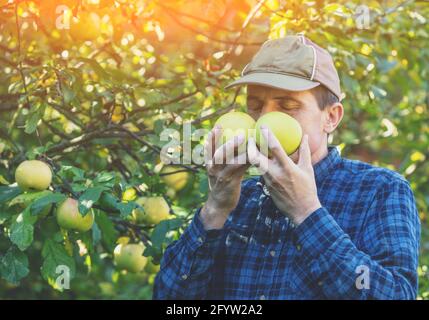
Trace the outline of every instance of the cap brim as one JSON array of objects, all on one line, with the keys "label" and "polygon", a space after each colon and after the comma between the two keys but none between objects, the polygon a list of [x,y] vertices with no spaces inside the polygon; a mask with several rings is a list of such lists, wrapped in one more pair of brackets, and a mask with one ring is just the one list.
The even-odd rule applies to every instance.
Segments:
[{"label": "cap brim", "polygon": [[227,85],[225,88],[226,89],[236,86],[243,85],[259,85],[271,87],[278,89],[288,90],[293,91],[299,91],[308,90],[316,87],[320,85],[320,83],[297,77],[282,74],[270,73],[252,73],[246,75],[235,81]]}]

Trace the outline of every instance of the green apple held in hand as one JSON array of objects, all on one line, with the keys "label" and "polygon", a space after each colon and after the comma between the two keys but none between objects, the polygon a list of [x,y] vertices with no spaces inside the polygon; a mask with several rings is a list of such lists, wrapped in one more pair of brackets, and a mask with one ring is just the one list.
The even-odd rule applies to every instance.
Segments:
[{"label": "green apple held in hand", "polygon": [[222,135],[220,140],[216,148],[230,140],[234,137],[241,135],[245,137],[244,143],[240,145],[239,150],[239,155],[246,150],[247,138],[252,135],[253,130],[255,126],[255,120],[249,115],[243,112],[230,112],[223,115],[216,121],[215,126],[220,125],[222,129]]},{"label": "green apple held in hand", "polygon": [[125,270],[135,273],[141,272],[145,266],[147,262],[147,257],[144,257],[143,254],[145,246],[141,244],[120,244],[115,247],[114,252],[114,260],[116,265],[118,269]]},{"label": "green apple held in hand", "polygon": [[91,229],[94,222],[94,215],[91,209],[85,216],[82,216],[78,210],[78,201],[72,198],[68,198],[63,202],[60,205],[57,210],[57,221],[60,226],[65,229],[70,230],[75,230],[81,232],[85,232]]},{"label": "green apple held in hand", "polygon": [[276,137],[287,154],[290,155],[296,151],[301,143],[302,135],[302,128],[297,120],[285,113],[281,112],[269,112],[259,118],[256,124],[255,140],[261,152],[267,156],[268,146],[261,131],[261,126],[265,126],[269,128]]},{"label": "green apple held in hand", "polygon": [[170,216],[170,209],[168,204],[163,197],[158,196],[156,197],[141,197],[136,200],[136,203],[143,207],[143,210],[139,208],[134,209],[132,213],[133,217],[137,223],[158,224],[160,221],[168,219]]},{"label": "green apple held in hand", "polygon": [[19,187],[23,190],[37,190],[41,191],[46,189],[50,186],[52,179],[52,173],[50,167],[45,163],[41,161],[37,160],[26,160],[20,164],[17,168],[15,172],[15,179]]}]

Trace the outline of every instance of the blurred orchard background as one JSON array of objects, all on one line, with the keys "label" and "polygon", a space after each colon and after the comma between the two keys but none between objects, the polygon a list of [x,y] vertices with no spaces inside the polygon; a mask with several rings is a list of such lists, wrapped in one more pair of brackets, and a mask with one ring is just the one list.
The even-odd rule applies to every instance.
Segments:
[{"label": "blurred orchard background", "polygon": [[[0,299],[151,299],[154,278],[162,253],[166,246],[178,237],[206,197],[208,187],[204,167],[195,163],[163,168],[160,159],[160,149],[167,143],[160,138],[165,127],[182,131],[184,123],[192,124],[192,130],[211,127],[218,116],[233,109],[246,110],[245,88],[225,91],[224,86],[240,75],[241,70],[265,40],[301,32],[330,51],[339,71],[344,94],[345,118],[330,142],[340,147],[344,156],[362,160],[398,171],[409,180],[415,194],[422,223],[422,235],[419,274],[419,299],[429,299],[429,232],[428,223],[429,197],[429,69],[429,3],[425,1],[380,1],[214,0],[0,0]],[[16,186],[14,174],[18,164],[27,159],[40,159],[52,167],[53,179],[48,191],[25,192]],[[54,214],[57,206],[66,196],[79,200],[79,208],[84,214],[95,213],[95,222],[89,232],[77,232],[60,228]],[[147,260],[142,272],[132,273],[114,266],[113,252],[116,244],[144,243]],[[166,204],[160,201],[141,207],[138,198],[163,196],[171,215],[144,221],[135,220],[135,210],[158,211]],[[66,280],[57,282],[60,274],[70,276],[69,289]],[[56,269],[58,265],[67,266],[68,275]],[[195,147],[201,142],[196,138],[191,147]],[[167,151],[180,152],[180,146]],[[50,213],[40,215],[41,208]]]}]

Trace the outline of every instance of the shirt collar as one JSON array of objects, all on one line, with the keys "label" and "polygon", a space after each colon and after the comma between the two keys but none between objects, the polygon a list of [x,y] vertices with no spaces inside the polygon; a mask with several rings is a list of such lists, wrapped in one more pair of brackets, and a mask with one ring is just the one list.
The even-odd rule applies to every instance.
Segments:
[{"label": "shirt collar", "polygon": [[[313,166],[316,182],[318,186],[330,172],[341,162],[341,158],[340,151],[337,146],[329,145],[328,148],[328,153],[325,157],[315,164]],[[263,176],[261,175],[258,180],[257,184],[262,187],[265,194],[270,195],[264,184]]]},{"label": "shirt collar", "polygon": [[331,172],[341,161],[341,156],[340,151],[337,146],[330,145],[329,147],[328,145],[328,153],[325,157],[315,164],[313,166],[316,182],[318,184],[322,182],[326,176],[328,176]]}]

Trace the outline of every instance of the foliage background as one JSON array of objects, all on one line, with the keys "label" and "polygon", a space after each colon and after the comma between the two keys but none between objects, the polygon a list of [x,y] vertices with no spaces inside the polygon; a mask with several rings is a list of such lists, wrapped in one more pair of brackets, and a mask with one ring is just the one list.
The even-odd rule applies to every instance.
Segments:
[{"label": "foliage background", "polygon": [[[345,118],[330,142],[340,146],[344,156],[397,170],[410,181],[415,194],[422,223],[422,235],[419,274],[419,299],[429,299],[429,232],[427,220],[429,201],[429,116],[429,75],[427,66],[429,59],[429,4],[424,1],[313,1],[165,0],[0,0],[0,297],[4,299],[21,298],[70,299],[150,299],[156,266],[136,275],[116,271],[112,262],[112,250],[118,237],[128,237],[134,242],[143,241],[156,264],[167,244],[178,237],[196,208],[202,204],[207,192],[205,172],[200,166],[192,164],[177,169],[190,171],[190,178],[185,188],[175,195],[168,191],[156,167],[160,148],[165,144],[158,135],[166,127],[180,129],[183,122],[190,121],[194,129],[209,128],[220,114],[234,108],[245,109],[245,91],[224,91],[223,87],[238,76],[241,70],[265,39],[301,32],[329,50],[339,71],[344,93]],[[39,158],[50,163],[55,173],[51,189],[56,193],[94,201],[93,208],[97,218],[93,230],[82,234],[68,233],[58,227],[52,213],[45,218],[32,215],[29,206],[24,210],[12,201],[21,192],[13,185],[16,166],[25,159]],[[134,224],[128,219],[136,198],[130,188],[138,195],[165,194],[177,219],[154,226]],[[65,3],[71,10],[71,15],[82,21],[91,13],[100,16],[99,25],[81,23],[69,30],[55,29],[55,7]],[[70,290],[55,290],[55,263],[59,261],[71,267],[73,274]],[[369,9],[370,19],[362,29],[362,6]]]}]

